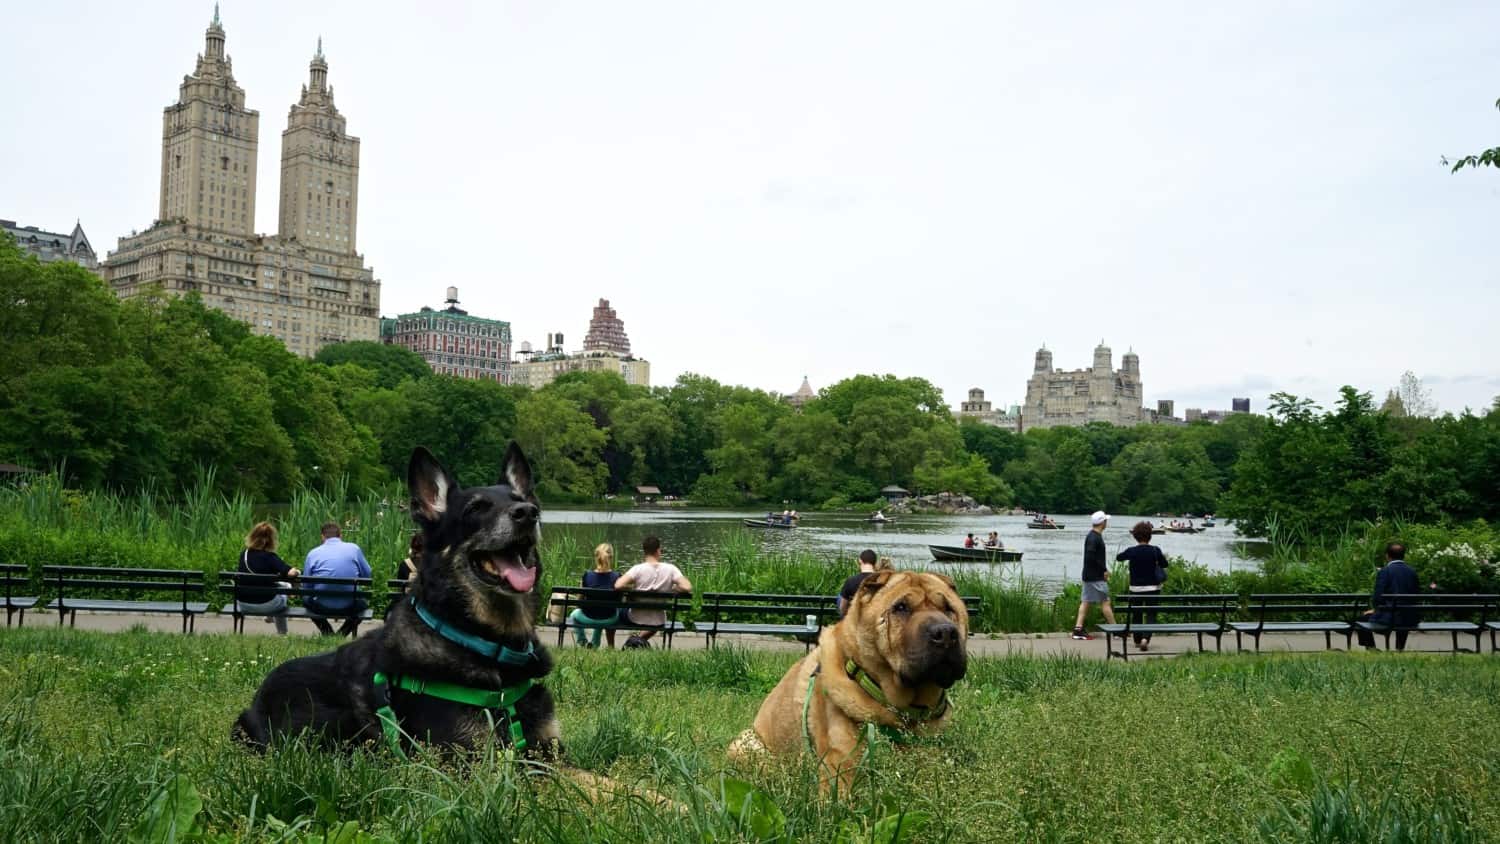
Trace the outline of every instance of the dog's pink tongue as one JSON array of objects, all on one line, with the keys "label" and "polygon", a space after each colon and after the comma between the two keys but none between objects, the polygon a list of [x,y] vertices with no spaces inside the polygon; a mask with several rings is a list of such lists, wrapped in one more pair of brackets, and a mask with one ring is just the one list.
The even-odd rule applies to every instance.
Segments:
[{"label": "dog's pink tongue", "polygon": [[500,563],[501,568],[500,575],[515,592],[527,592],[531,590],[535,583],[537,572],[536,568],[527,567],[517,562],[504,561]]}]

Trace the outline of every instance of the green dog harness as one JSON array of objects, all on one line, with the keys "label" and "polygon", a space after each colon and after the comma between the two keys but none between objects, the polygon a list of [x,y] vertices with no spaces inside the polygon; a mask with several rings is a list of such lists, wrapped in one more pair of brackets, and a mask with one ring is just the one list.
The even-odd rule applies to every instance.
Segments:
[{"label": "green dog harness", "polygon": [[[947,711],[949,706],[945,691],[934,706],[917,706],[899,707],[892,704],[876,682],[851,659],[847,659],[844,667],[847,676],[854,681],[873,699],[888,711],[896,715],[906,727],[911,727],[941,718]],[[802,731],[809,750],[816,756],[816,748],[810,732],[809,713],[815,687],[821,665],[814,668],[809,677],[802,710]],[[866,722],[864,739],[868,740],[873,732],[878,732],[894,743],[900,745],[913,743],[916,739],[912,734],[885,724]]]},{"label": "green dog harness", "polygon": [[516,710],[516,704],[534,685],[532,678],[496,691],[479,689],[433,680],[424,680],[407,676],[388,677],[382,672],[377,671],[372,678],[378,705],[376,713],[380,720],[384,737],[394,754],[402,758],[407,757],[400,743],[401,729],[391,705],[390,690],[392,686],[408,692],[481,708],[503,710],[512,744],[518,751],[526,748],[521,721]]},{"label": "green dog harness", "polygon": [[[404,676],[387,677],[383,672],[376,672],[372,681],[379,706],[376,710],[386,741],[396,755],[406,758],[400,743],[401,730],[391,705],[390,692],[391,685],[408,692],[481,708],[503,710],[512,744],[518,750],[524,750],[527,745],[515,704],[534,686],[534,680],[528,679],[497,691],[473,688],[445,682]],[[538,659],[534,644],[528,641],[524,650],[516,651],[502,644],[466,632],[445,622],[412,596],[408,599],[418,618],[442,638],[503,665],[522,666]]]}]

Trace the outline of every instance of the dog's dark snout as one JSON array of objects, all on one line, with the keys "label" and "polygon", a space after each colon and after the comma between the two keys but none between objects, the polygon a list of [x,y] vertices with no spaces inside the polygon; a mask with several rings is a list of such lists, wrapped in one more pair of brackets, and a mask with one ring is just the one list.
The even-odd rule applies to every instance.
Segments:
[{"label": "dog's dark snout", "polygon": [[536,505],[528,503],[520,503],[511,508],[510,515],[515,521],[525,523],[534,522],[539,518],[540,510]]},{"label": "dog's dark snout", "polygon": [[932,644],[945,648],[955,647],[958,643],[958,630],[956,625],[948,622],[942,622],[931,625],[928,629],[928,637]]}]

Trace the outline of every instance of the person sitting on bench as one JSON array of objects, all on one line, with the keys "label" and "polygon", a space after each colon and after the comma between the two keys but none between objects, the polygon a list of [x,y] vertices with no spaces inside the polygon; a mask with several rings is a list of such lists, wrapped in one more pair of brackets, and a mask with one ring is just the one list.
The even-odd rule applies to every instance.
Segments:
[{"label": "person sitting on bench", "polygon": [[[1417,573],[1404,560],[1405,546],[1398,542],[1390,542],[1385,551],[1386,565],[1378,571],[1372,596],[1373,610],[1366,614],[1367,620],[1374,624],[1391,627],[1415,627],[1421,614],[1413,609],[1399,609],[1394,612],[1389,606],[1382,607],[1383,595],[1394,594],[1416,595],[1421,590]],[[1375,649],[1374,632],[1360,628],[1357,632],[1360,644],[1367,649]],[[1395,650],[1400,651],[1404,650],[1409,630],[1399,629],[1395,631]]]},{"label": "person sitting on bench", "polygon": [[[677,593],[690,593],[693,585],[676,566],[661,560],[661,540],[654,535],[647,535],[642,542],[644,560],[630,569],[615,582],[615,589],[648,592]],[[667,622],[666,613],[660,609],[628,609],[629,622],[637,626],[664,627]],[[624,646],[628,649],[649,648],[649,639],[656,633],[655,629],[645,629],[628,638]]]},{"label": "person sitting on bench", "polygon": [[[334,520],[323,524],[320,531],[323,542],[307,553],[303,569],[307,577],[370,578],[371,570],[359,545],[341,540],[341,526]],[[312,587],[313,594],[304,597],[303,606],[323,616],[344,616],[344,620],[339,635],[352,636],[357,629],[367,604],[363,598],[350,595],[356,588],[351,585],[319,584]],[[323,635],[332,635],[334,631],[328,621],[322,618],[312,618],[313,623]]]},{"label": "person sitting on bench", "polygon": [[[580,607],[572,611],[569,618],[577,645],[581,647],[598,648],[602,634],[606,637],[609,648],[615,648],[615,631],[612,627],[619,623],[621,614],[619,610]],[[582,586],[587,589],[597,589],[612,590],[621,575],[613,566],[614,551],[610,544],[604,542],[594,549],[594,570],[583,573]],[[592,628],[592,641],[588,640],[585,628]]]},{"label": "person sitting on bench", "polygon": [[[289,580],[298,577],[299,571],[285,563],[276,553],[278,538],[277,530],[272,524],[263,521],[256,524],[246,537],[245,548],[240,557],[238,571],[242,573],[280,576]],[[268,623],[274,622],[277,633],[283,635],[287,634],[287,621],[284,614],[287,604],[286,595],[275,590],[291,588],[288,581],[277,581],[272,584],[239,586],[235,589],[239,612],[249,615],[264,615]]]}]

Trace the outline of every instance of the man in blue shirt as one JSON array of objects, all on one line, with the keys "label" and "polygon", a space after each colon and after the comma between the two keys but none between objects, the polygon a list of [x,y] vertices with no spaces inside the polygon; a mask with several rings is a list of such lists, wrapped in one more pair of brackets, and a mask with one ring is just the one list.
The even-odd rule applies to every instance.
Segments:
[{"label": "man in blue shirt", "polygon": [[[323,524],[321,528],[322,543],[307,554],[301,575],[308,577],[367,578],[371,577],[371,569],[358,545],[341,540],[341,526],[333,520]],[[357,630],[360,615],[368,606],[362,597],[348,595],[355,590],[352,585],[316,584],[309,587],[315,594],[305,595],[303,602],[304,606],[322,615],[346,617],[339,635],[352,635]],[[313,622],[323,635],[332,635],[334,631],[327,620],[314,617]]]}]

